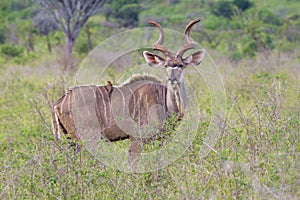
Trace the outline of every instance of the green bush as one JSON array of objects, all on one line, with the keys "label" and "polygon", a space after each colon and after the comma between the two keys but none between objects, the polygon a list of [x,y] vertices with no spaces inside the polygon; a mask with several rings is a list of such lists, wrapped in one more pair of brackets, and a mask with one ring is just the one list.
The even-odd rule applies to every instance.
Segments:
[{"label": "green bush", "polygon": [[212,9],[212,13],[216,15],[217,16],[222,16],[226,18],[231,18],[234,14],[236,9],[241,11],[245,11],[253,6],[253,2],[252,4],[249,0],[236,0],[232,2],[224,1],[219,1],[213,4]]},{"label": "green bush", "polygon": [[6,31],[4,27],[0,27],[0,44],[4,44],[5,43],[6,35],[5,37]]},{"label": "green bush", "polygon": [[78,49],[77,49],[80,54],[87,54],[89,51],[88,45],[86,41],[82,42],[81,42],[77,45],[78,47]]},{"label": "green bush", "polygon": [[233,3],[236,7],[242,11],[244,11],[252,7],[253,5],[253,3],[248,0],[235,0]]},{"label": "green bush", "polygon": [[1,49],[2,54],[6,55],[4,56],[13,57],[18,57],[22,55],[24,51],[24,48],[19,46],[15,46],[11,44],[4,44]]},{"label": "green bush", "polygon": [[[259,10],[258,13],[259,19],[265,23],[266,24],[270,24],[278,26],[280,26],[282,23],[278,17],[269,10],[265,9],[261,9],[263,10]],[[253,11],[257,12],[256,10]]]},{"label": "green bush", "polygon": [[242,50],[244,55],[248,56],[249,57],[254,57],[256,55],[257,51],[257,46],[254,41],[251,40],[247,42],[243,45],[243,49]]},{"label": "green bush", "polygon": [[230,18],[233,14],[233,4],[229,2],[225,1],[219,1],[215,3],[212,8],[212,13],[217,16],[222,16],[226,18]]},{"label": "green bush", "polygon": [[142,8],[139,3],[139,0],[133,0],[127,1],[121,0],[123,1],[117,0],[119,1],[113,0],[115,1],[111,1],[110,4],[112,11],[112,16],[116,18],[123,27],[133,27],[137,25],[138,24],[138,20],[139,14],[142,10]]},{"label": "green bush", "polygon": [[226,21],[227,20],[221,17],[218,17],[215,15],[209,15],[203,22],[204,25],[206,29],[209,29],[213,30],[217,29],[225,25],[226,23],[227,25]]}]

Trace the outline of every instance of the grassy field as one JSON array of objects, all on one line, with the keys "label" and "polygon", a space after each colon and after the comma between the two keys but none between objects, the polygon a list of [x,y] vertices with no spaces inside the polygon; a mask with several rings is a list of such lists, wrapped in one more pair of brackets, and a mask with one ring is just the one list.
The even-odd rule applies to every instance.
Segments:
[{"label": "grassy field", "polygon": [[[259,1],[251,0],[254,7],[226,18],[212,12],[218,10],[224,12],[223,7],[217,7],[221,1],[193,0],[143,1],[136,26],[142,29],[149,26],[148,19],[155,19],[167,28],[165,44],[173,50],[183,43],[169,30],[176,30],[182,32],[188,21],[197,17],[202,19],[201,25],[194,27],[190,36],[206,49],[207,55],[199,68],[202,73],[202,77],[195,76],[195,70],[187,68],[185,77],[196,94],[200,112],[197,134],[182,156],[164,168],[144,173],[126,173],[106,165],[104,161],[95,157],[85,148],[75,155],[66,138],[56,142],[51,132],[51,107],[54,101],[69,88],[76,85],[75,80],[62,66],[66,66],[68,59],[62,52],[65,39],[62,30],[56,30],[49,33],[53,53],[48,52],[45,35],[32,28],[36,12],[41,10],[32,0],[22,1],[18,0],[6,1],[2,0],[0,7],[0,163],[0,199],[280,199],[300,199],[300,58],[299,43],[300,33],[299,2],[295,0],[269,0]],[[139,30],[118,39],[117,34],[127,29],[118,25],[118,19],[111,16],[108,22],[102,11],[89,19],[92,47],[112,36],[116,39],[110,44],[112,48],[125,50],[129,46],[136,50],[129,59],[120,57],[107,72],[106,77],[102,78],[117,84],[119,79],[127,79],[132,71],[143,72],[140,68],[128,67],[124,63],[145,64],[139,57],[152,36],[156,39],[157,33],[146,35],[139,34]],[[74,56],[83,63],[88,51],[88,28],[83,27],[74,47]],[[212,115],[219,113],[216,109],[218,101],[227,103],[223,106],[225,113],[218,120],[222,122],[221,130],[215,135],[210,135]],[[219,99],[213,88],[214,78],[220,76],[225,95]],[[149,151],[160,149],[166,141],[154,141],[144,148]],[[129,140],[113,144],[126,152],[129,145]],[[112,57],[116,55],[115,51],[107,52],[104,47],[98,56]],[[97,78],[99,74],[86,70],[87,74]],[[216,66],[218,74],[213,74],[211,68]],[[28,49],[30,42],[34,42],[34,49]],[[205,143],[210,140],[215,142],[210,147]],[[119,3],[126,7],[124,0]],[[224,3],[236,2],[232,0]]]},{"label": "grassy field", "polygon": [[300,199],[300,192],[300,139],[300,81],[299,54],[288,54],[280,56],[275,52],[267,58],[262,56],[251,60],[244,60],[232,63],[228,59],[208,50],[219,69],[223,80],[226,93],[226,114],[225,125],[217,142],[208,155],[201,157],[201,151],[210,118],[210,97],[202,83],[194,82],[199,90],[199,96],[200,108],[203,115],[195,139],[184,155],[167,167],[153,172],[138,174],[121,172],[106,166],[99,160],[95,159],[85,148],[75,157],[72,149],[67,149],[66,141],[56,142],[49,129],[51,116],[48,104],[59,96],[65,89],[69,87],[60,75],[51,58],[42,61],[42,64],[18,65],[1,68],[0,95],[0,160],[0,199],[7,199]]}]

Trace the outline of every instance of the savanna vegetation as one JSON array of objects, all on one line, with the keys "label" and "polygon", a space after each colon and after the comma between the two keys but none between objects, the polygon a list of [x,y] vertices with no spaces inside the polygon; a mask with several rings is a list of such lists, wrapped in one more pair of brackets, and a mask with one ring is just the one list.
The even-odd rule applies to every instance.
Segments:
[{"label": "savanna vegetation", "polygon": [[[70,69],[70,55],[65,51],[66,37],[60,26],[43,7],[38,0],[0,0],[0,143],[0,199],[7,199],[300,199],[300,50],[300,3],[296,0],[269,0],[261,1],[249,0],[219,1],[197,0],[166,0],[162,1],[134,0],[111,0],[102,5],[83,25],[72,49],[72,65]],[[67,139],[56,141],[51,132],[51,107],[56,99],[67,89],[75,85],[74,73],[80,64],[92,49],[107,38],[116,33],[137,27],[142,28],[148,26],[148,19],[154,19],[165,27],[182,32],[187,22],[197,17],[202,19],[201,26],[193,29],[191,37],[205,49],[207,53],[205,60],[199,67],[209,67],[213,62],[217,66],[225,88],[226,117],[221,119],[224,124],[214,146],[210,146],[210,153],[203,156],[202,151],[212,113],[211,103],[212,97],[204,78],[200,80],[190,77],[198,98],[201,114],[196,136],[192,144],[180,158],[165,168],[145,173],[125,173],[109,167],[94,157],[84,148],[75,156],[72,148],[68,148]],[[114,81],[120,72],[112,68],[107,75]],[[126,148],[129,142],[119,142],[120,148]],[[160,144],[153,144],[153,149],[158,148]]]}]

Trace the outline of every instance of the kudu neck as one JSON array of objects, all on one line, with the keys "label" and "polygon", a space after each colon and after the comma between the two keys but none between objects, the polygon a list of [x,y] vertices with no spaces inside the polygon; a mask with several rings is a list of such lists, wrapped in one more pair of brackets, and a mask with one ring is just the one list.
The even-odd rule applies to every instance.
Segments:
[{"label": "kudu neck", "polygon": [[168,111],[170,114],[175,113],[177,113],[177,117],[182,118],[184,114],[184,110],[186,106],[186,94],[184,81],[180,82],[182,83],[172,84],[169,80],[167,83],[167,105]]}]

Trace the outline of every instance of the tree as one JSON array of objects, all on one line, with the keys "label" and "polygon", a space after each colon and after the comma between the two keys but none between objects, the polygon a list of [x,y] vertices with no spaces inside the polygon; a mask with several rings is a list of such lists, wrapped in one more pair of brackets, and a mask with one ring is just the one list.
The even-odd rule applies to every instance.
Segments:
[{"label": "tree", "polygon": [[[5,21],[6,20],[2,18],[4,17],[1,17],[0,20],[0,44],[4,44],[6,42],[6,38],[8,34],[9,30],[8,32],[8,27]],[[5,14],[1,12],[1,10],[0,11],[0,16],[6,16],[5,15]],[[1,6],[0,8],[1,9]]]},{"label": "tree", "polygon": [[112,16],[117,19],[121,26],[126,27],[135,27],[138,23],[138,16],[141,11],[142,11],[142,7],[140,3],[142,1],[140,0],[111,0],[110,3],[111,11]]},{"label": "tree", "polygon": [[101,8],[101,12],[105,17],[105,21],[108,22],[110,17],[112,14],[112,10],[110,6],[111,5],[106,5]]},{"label": "tree", "polygon": [[240,11],[245,11],[253,6],[253,2],[252,4],[249,0],[235,0],[232,2],[230,2],[222,0],[223,1],[218,1],[216,2],[211,4],[212,8],[212,13],[217,16],[222,16],[226,18],[230,18],[234,15],[235,11],[235,9],[238,9]]},{"label": "tree", "polygon": [[38,0],[40,4],[45,8],[50,11],[56,22],[62,29],[65,35],[66,39],[66,53],[69,58],[73,58],[73,47],[81,29],[89,18],[90,17],[95,14],[97,10],[105,4],[109,0]]},{"label": "tree", "polygon": [[252,7],[253,5],[253,3],[248,0],[235,0],[233,3],[239,10],[244,11]]},{"label": "tree", "polygon": [[34,51],[34,35],[35,31],[34,27],[33,27],[31,22],[24,22],[22,27],[21,32],[23,32],[23,34],[22,34],[26,42],[25,42],[27,53],[31,52],[29,51]]},{"label": "tree", "polygon": [[[274,35],[268,28],[271,24],[265,24],[263,15],[259,14],[263,11],[259,10],[248,10],[250,11],[238,13],[232,17],[232,22],[236,24],[239,29],[240,29],[242,38],[242,54],[250,56],[255,56],[257,52],[260,53],[266,57],[268,57],[271,49],[274,47],[272,39]],[[241,43],[240,41],[237,43]]]},{"label": "tree", "polygon": [[223,1],[219,1],[213,4],[212,5],[212,13],[217,16],[222,16],[226,18],[230,18],[233,14],[233,4],[231,2]]},{"label": "tree", "polygon": [[57,30],[57,25],[53,19],[53,18],[50,17],[48,12],[39,12],[33,19],[33,26],[38,30],[39,34],[43,35],[46,37],[47,45],[49,53],[53,52],[52,51],[51,43],[50,40],[49,33],[55,30]]}]

